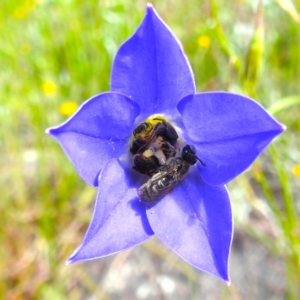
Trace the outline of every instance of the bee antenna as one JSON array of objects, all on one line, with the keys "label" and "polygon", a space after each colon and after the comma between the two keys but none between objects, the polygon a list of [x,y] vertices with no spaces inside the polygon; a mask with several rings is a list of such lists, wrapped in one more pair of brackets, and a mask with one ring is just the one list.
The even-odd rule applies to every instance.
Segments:
[{"label": "bee antenna", "polygon": [[196,156],[195,156],[197,159],[202,165],[202,166],[206,166],[207,165],[203,163],[203,161]]}]

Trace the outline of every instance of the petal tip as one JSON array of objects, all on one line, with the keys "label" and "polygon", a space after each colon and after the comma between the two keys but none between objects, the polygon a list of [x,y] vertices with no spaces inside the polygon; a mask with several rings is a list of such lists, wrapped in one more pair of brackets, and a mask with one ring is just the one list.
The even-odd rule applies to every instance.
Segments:
[{"label": "petal tip", "polygon": [[231,282],[229,278],[228,280],[224,280],[227,286],[231,286]]},{"label": "petal tip", "polygon": [[47,128],[45,131],[46,134],[51,135],[51,128]]},{"label": "petal tip", "polygon": [[147,3],[146,8],[147,6],[147,11],[150,11],[154,9],[153,5],[151,3]]},{"label": "petal tip", "polygon": [[52,128],[47,128],[45,131],[46,134],[51,136],[55,136],[55,135],[57,128],[58,127],[50,127]]},{"label": "petal tip", "polygon": [[75,261],[71,256],[70,259],[69,257],[65,263],[65,265],[70,265],[74,263]]},{"label": "petal tip", "polygon": [[45,133],[48,135],[53,136],[55,135],[55,130],[56,130],[58,126],[54,127],[53,127],[45,129]]},{"label": "petal tip", "polygon": [[280,124],[282,131],[283,132],[287,130],[287,126],[283,125],[285,124]]},{"label": "petal tip", "polygon": [[147,3],[146,8],[146,15],[150,15],[150,14],[154,15],[159,18],[159,17],[154,7],[151,3]]},{"label": "petal tip", "polygon": [[82,247],[78,247],[71,255],[67,260],[66,259],[65,265],[70,265],[74,263],[79,261],[81,259],[76,258],[78,253],[81,248]]}]

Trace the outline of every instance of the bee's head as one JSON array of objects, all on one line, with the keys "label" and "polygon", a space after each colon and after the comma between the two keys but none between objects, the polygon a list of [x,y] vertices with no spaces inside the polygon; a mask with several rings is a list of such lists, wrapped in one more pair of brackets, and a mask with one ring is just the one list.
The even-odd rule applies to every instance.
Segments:
[{"label": "bee's head", "polygon": [[196,152],[194,147],[190,145],[185,145],[182,150],[182,157],[185,161],[191,165],[194,165],[197,161]]},{"label": "bee's head", "polygon": [[196,164],[197,160],[204,166],[206,165],[196,156],[196,152],[195,148],[191,145],[188,145],[188,144],[184,146],[182,150],[182,157],[185,161],[191,165],[192,165]]}]

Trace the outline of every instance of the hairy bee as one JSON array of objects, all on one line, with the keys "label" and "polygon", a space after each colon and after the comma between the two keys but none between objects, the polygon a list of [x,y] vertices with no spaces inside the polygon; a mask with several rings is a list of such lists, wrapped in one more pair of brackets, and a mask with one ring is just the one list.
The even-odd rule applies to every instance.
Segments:
[{"label": "hairy bee", "polygon": [[134,155],[134,169],[141,173],[149,176],[153,176],[161,165],[165,164],[168,159],[176,155],[177,148],[176,146],[178,135],[174,127],[163,118],[159,116],[154,116],[149,118],[144,122],[138,125],[133,132],[133,141],[130,148],[130,152]]},{"label": "hairy bee", "polygon": [[138,193],[139,193],[140,201],[148,205],[152,205],[158,202],[176,186],[179,182],[185,178],[189,171],[191,165],[193,165],[198,161],[204,166],[206,165],[196,156],[196,152],[193,146],[187,145],[182,149],[181,156],[177,157],[172,157],[168,160],[166,164],[160,167],[156,173],[144,184],[140,187]]},{"label": "hairy bee", "polygon": [[140,152],[141,148],[146,148],[151,143],[159,136],[160,136],[166,141],[170,143],[174,146],[178,138],[178,134],[174,128],[170,123],[166,121],[166,119],[160,116],[151,116],[144,122],[140,124],[134,129],[133,134],[133,140],[129,151],[133,154]]}]

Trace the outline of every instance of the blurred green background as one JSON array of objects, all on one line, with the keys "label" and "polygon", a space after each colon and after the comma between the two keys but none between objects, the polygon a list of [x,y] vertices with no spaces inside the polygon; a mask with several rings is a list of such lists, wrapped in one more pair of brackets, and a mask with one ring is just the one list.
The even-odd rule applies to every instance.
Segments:
[{"label": "blurred green background", "polygon": [[235,235],[230,266],[232,284],[230,288],[210,275],[196,271],[178,258],[155,239],[131,250],[97,261],[66,266],[64,262],[81,241],[91,217],[96,189],[88,186],[81,180],[57,143],[43,132],[46,128],[61,123],[85,100],[95,94],[109,90],[110,71],[114,56],[121,43],[131,36],[143,18],[147,1],[103,0],[96,1],[60,0],[35,0],[15,1],[1,0],[0,5],[0,152],[1,171],[0,266],[0,299],[265,299],[300,299],[300,228],[299,211],[300,173],[300,1],[267,0],[263,2],[247,0],[207,1],[196,0],[182,1],[169,0],[152,2],[159,14],[181,41],[194,71],[198,91],[215,90],[228,90],[253,97],[288,128],[263,154],[249,170],[229,184],[235,223]]}]

